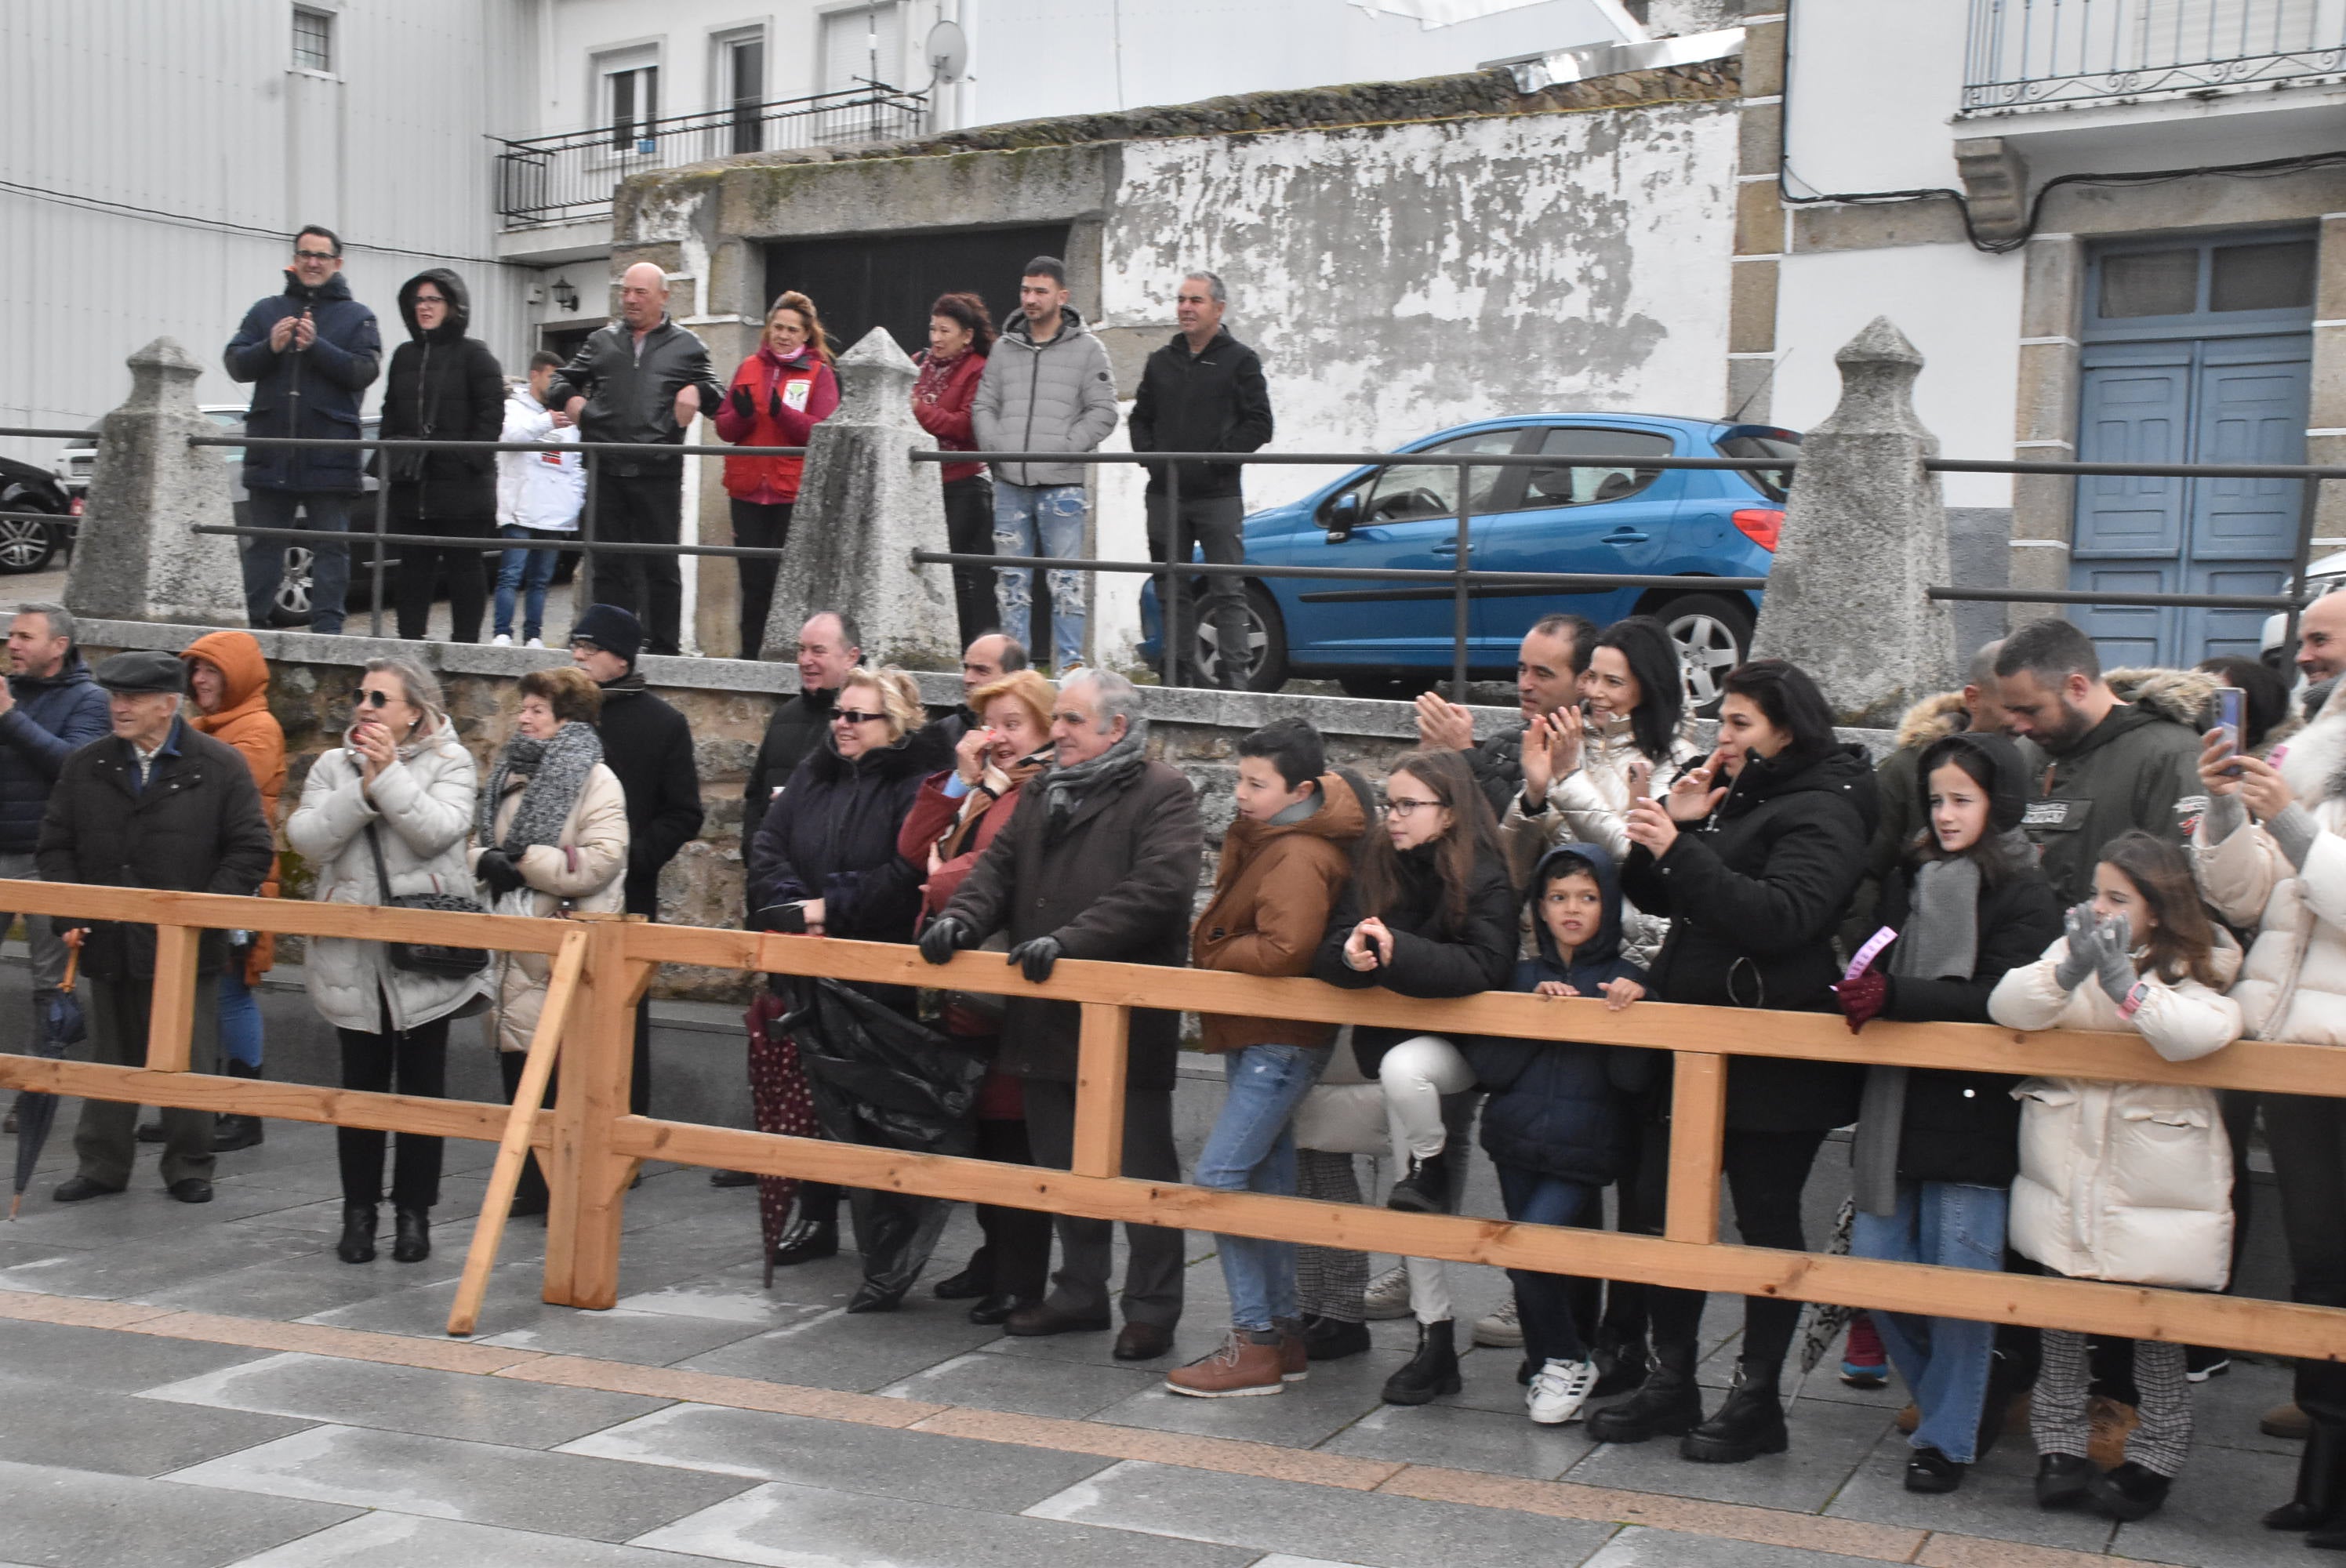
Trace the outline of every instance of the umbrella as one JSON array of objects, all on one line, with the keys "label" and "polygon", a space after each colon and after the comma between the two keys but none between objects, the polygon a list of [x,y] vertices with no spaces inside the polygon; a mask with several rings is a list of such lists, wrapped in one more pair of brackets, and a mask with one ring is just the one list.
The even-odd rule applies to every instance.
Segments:
[{"label": "umbrella", "polygon": [[[1845,1306],[1809,1303],[1803,1308],[1804,1331],[1801,1337],[1800,1373],[1787,1404],[1795,1403],[1805,1389],[1808,1379],[1858,1309]],[[1850,1251],[1854,1213],[1853,1199],[1844,1199],[1837,1217],[1832,1240],[1828,1249],[1829,1254],[1845,1255]]]},{"label": "umbrella", "polygon": [[[55,1120],[58,1096],[45,1093],[25,1093],[18,1110],[18,1134],[14,1187],[7,1216],[12,1222],[17,1217],[26,1191]],[[70,1046],[85,1039],[87,1032],[82,1008],[73,995],[80,951],[77,945],[70,949],[67,966],[58,991],[46,1004],[42,1037],[34,1044],[32,1054],[47,1059],[63,1059]]]}]

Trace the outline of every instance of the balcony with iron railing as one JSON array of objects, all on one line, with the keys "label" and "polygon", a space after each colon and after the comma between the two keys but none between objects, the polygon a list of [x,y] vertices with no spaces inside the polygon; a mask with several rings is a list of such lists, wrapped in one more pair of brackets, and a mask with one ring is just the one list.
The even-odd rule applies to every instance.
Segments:
[{"label": "balcony with iron railing", "polygon": [[2323,78],[2346,81],[2346,0],[1973,0],[1963,107],[1966,115],[2054,106],[2105,106],[2144,98],[2217,94],[2248,87],[2310,85]]},{"label": "balcony with iron railing", "polygon": [[608,217],[617,184],[634,174],[765,151],[861,144],[917,136],[927,128],[929,106],[925,96],[865,81],[852,88],[785,100],[736,104],[720,109],[653,119],[621,118],[594,129],[503,142],[496,170],[497,209],[507,230],[586,221]]}]

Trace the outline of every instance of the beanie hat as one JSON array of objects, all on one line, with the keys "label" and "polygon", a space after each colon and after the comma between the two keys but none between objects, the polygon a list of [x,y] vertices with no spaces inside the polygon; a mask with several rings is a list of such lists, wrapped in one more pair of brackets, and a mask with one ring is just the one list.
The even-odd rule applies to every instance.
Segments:
[{"label": "beanie hat", "polygon": [[637,661],[642,644],[642,629],[636,616],[626,608],[607,604],[596,604],[576,621],[570,635],[571,642],[586,641],[625,660],[632,667]]}]

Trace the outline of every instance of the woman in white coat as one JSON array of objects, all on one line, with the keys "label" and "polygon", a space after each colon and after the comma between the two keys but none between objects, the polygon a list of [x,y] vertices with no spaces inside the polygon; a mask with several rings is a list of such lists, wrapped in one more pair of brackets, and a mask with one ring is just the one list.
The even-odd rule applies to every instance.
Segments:
[{"label": "woman in white coat", "polygon": [[[2229,1273],[2232,1231],[2230,1148],[2216,1090],[2179,1084],[2031,1078],[2013,1091],[2022,1103],[2019,1175],[2012,1186],[2008,1237],[2013,1248],[2060,1276],[2190,1289],[2220,1290]],[[2095,899],[2066,912],[2066,933],[2037,963],[2008,971],[1989,999],[1989,1016],[2007,1028],[2137,1032],[2166,1061],[2191,1061],[2221,1049],[2241,1034],[2241,1008],[2222,992],[2239,969],[2239,949],[2204,910],[2184,850],[2136,830],[2111,840],[2095,871]],[[2106,1516],[2129,1522],[2157,1511],[2187,1457],[2193,1425],[2182,1344],[2142,1339],[2134,1347],[2140,1422],[2127,1439],[2125,1462],[2103,1474],[2087,1460],[2089,1370],[2084,1333],[2047,1328],[2030,1412],[2039,1459],[2035,1485],[2038,1505],[2053,1509],[2085,1499]]]},{"label": "woman in white coat", "polygon": [[[495,759],[478,803],[473,868],[495,913],[542,917],[571,912],[621,911],[629,840],[623,788],[605,761],[596,725],[603,692],[589,677],[573,666],[532,670],[521,678],[513,735]],[[546,955],[500,952],[492,969],[496,978],[493,1033],[508,1103],[517,1088],[527,1046],[538,1022],[550,982],[551,961]],[[548,1196],[534,1154],[523,1173],[512,1213],[545,1213]]]},{"label": "woman in white coat", "polygon": [[[464,859],[477,794],[476,765],[456,739],[437,681],[414,662],[395,657],[370,661],[362,676],[356,715],[342,747],[321,757],[308,773],[300,804],[286,825],[287,843],[315,871],[313,899],[331,902],[382,906],[396,895],[471,895],[474,884]],[[481,998],[486,973],[454,976],[399,969],[382,942],[320,938],[309,942],[304,972],[312,1003],[338,1033],[345,1088],[428,1096],[444,1095],[448,1022]],[[352,1265],[372,1260],[387,1137],[379,1130],[341,1127],[337,1138],[344,1207],[338,1257]],[[403,1132],[398,1135],[391,1193],[395,1217],[394,1260],[413,1263],[429,1256],[429,1210],[437,1201],[443,1140]]]}]

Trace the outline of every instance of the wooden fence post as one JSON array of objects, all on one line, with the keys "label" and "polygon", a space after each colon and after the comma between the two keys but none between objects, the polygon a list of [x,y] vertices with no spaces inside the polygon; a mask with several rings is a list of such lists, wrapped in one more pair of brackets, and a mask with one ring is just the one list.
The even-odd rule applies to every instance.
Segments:
[{"label": "wooden fence post", "polygon": [[1710,1245],[1719,1241],[1719,1186],[1722,1157],[1729,1063],[1722,1055],[1681,1051],[1676,1054],[1666,1216],[1664,1234],[1668,1240]]},{"label": "wooden fence post", "polygon": [[156,1072],[189,1072],[191,1067],[191,1040],[199,969],[199,946],[204,932],[202,928],[163,924],[156,927],[156,958],[151,990],[146,1067]]},{"label": "wooden fence post", "polygon": [[625,1193],[638,1161],[612,1152],[613,1122],[627,1113],[636,1012],[656,965],[627,957],[626,923],[617,918],[600,918],[591,923],[584,965],[586,993],[584,1009],[572,1011],[584,1027],[566,1032],[558,1064],[560,1078],[551,1159],[548,1163],[549,1210],[543,1299],[551,1304],[607,1309],[617,1300],[619,1240]]},{"label": "wooden fence post", "polygon": [[1096,1176],[1121,1176],[1131,1009],[1122,1004],[1086,1003],[1081,1004],[1076,1114],[1071,1167],[1075,1174]]}]

